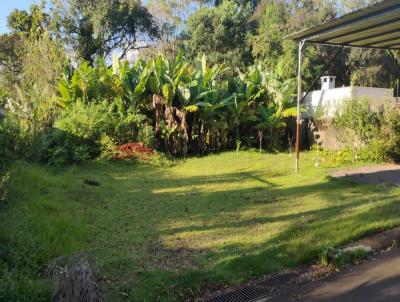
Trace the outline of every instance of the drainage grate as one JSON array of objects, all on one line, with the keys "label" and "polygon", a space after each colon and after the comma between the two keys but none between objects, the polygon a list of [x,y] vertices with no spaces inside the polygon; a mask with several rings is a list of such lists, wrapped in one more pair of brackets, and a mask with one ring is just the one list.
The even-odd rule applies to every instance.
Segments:
[{"label": "drainage grate", "polygon": [[279,293],[289,288],[309,282],[314,279],[327,274],[330,270],[314,266],[308,266],[306,267],[301,267],[291,271],[287,272],[273,274],[265,278],[240,287],[228,292],[218,294],[206,300],[206,302],[254,302],[262,298],[266,298]]}]

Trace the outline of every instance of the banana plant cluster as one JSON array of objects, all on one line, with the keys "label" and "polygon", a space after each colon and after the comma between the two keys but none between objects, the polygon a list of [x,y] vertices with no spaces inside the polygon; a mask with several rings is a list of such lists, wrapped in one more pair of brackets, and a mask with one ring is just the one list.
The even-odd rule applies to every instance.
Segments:
[{"label": "banana plant cluster", "polygon": [[160,54],[155,58],[147,61],[140,59],[132,66],[125,62],[120,62],[114,57],[112,67],[107,67],[105,60],[100,60],[96,66],[91,66],[87,63],[82,63],[74,70],[68,69],[59,83],[59,105],[63,108],[73,105],[78,99],[87,103],[105,101],[123,103],[126,110],[133,109],[146,116],[146,123],[153,126],[155,145],[158,149],[173,155],[199,154],[226,149],[235,146],[239,150],[243,135],[250,136],[258,132],[261,149],[265,132],[270,139],[275,131],[285,127],[287,118],[296,114],[293,105],[294,79],[284,79],[284,64],[278,64],[278,70],[269,73],[259,64],[249,67],[246,72],[237,71],[237,76],[225,79],[226,69],[223,65],[208,66],[205,54],[189,64],[181,53],[173,59],[168,59]]}]

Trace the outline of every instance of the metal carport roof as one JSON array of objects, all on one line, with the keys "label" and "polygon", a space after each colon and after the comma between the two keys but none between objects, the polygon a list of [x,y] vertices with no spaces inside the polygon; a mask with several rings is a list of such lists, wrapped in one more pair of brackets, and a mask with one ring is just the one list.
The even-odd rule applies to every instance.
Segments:
[{"label": "metal carport roof", "polygon": [[298,41],[305,41],[309,43],[313,43],[340,46],[400,50],[400,0],[385,0],[374,5],[343,16],[318,26],[311,28],[293,34],[286,38]]},{"label": "metal carport roof", "polygon": [[[327,66],[333,63],[341,52],[343,47],[357,47],[362,48],[387,49],[397,66],[400,70],[400,65],[396,60],[391,50],[400,50],[400,0],[385,0],[374,5],[343,16],[315,27],[298,32],[287,37],[289,39],[299,42],[298,69],[297,115],[296,124],[296,173],[299,168],[300,134],[300,127],[301,119],[300,104],[304,98],[302,91],[302,72],[301,68],[302,62],[302,50],[306,43],[311,43],[338,46],[341,46],[339,50]],[[316,81],[314,81],[306,95],[310,92]],[[320,74],[322,75],[327,69]]]}]

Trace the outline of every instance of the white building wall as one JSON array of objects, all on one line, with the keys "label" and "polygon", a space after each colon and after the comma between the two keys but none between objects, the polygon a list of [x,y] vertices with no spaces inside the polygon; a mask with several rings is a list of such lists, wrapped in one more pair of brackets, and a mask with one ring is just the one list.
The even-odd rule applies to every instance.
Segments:
[{"label": "white building wall", "polygon": [[386,102],[395,100],[392,89],[365,87],[359,87],[355,86],[353,87],[344,87],[325,90],[319,90],[310,92],[307,96],[304,101],[307,111],[306,115],[309,117],[333,117],[336,111],[343,103],[345,101],[349,99],[354,99],[367,98],[370,100],[373,107],[378,107]]}]

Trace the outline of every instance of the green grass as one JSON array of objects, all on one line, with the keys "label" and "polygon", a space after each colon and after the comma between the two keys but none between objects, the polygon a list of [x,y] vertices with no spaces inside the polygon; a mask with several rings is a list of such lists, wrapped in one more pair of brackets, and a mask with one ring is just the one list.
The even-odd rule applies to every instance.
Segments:
[{"label": "green grass", "polygon": [[[93,256],[102,279],[101,284],[108,301],[132,300],[137,301],[178,301],[198,295],[207,288],[213,288],[227,283],[234,284],[303,263],[317,261],[328,247],[337,246],[370,233],[396,226],[400,224],[400,189],[374,186],[356,185],[343,180],[330,179],[326,169],[313,167],[312,153],[303,154],[300,174],[293,173],[294,158],[287,154],[268,155],[250,151],[235,152],[185,160],[170,166],[141,165],[125,162],[97,162],[58,170],[32,165],[18,165],[10,190],[8,204],[0,207],[0,285],[0,300],[7,292],[10,297],[35,297],[46,300],[48,285],[42,277],[47,264],[52,258],[86,250]],[[101,186],[84,185],[84,179],[97,180]]]}]

